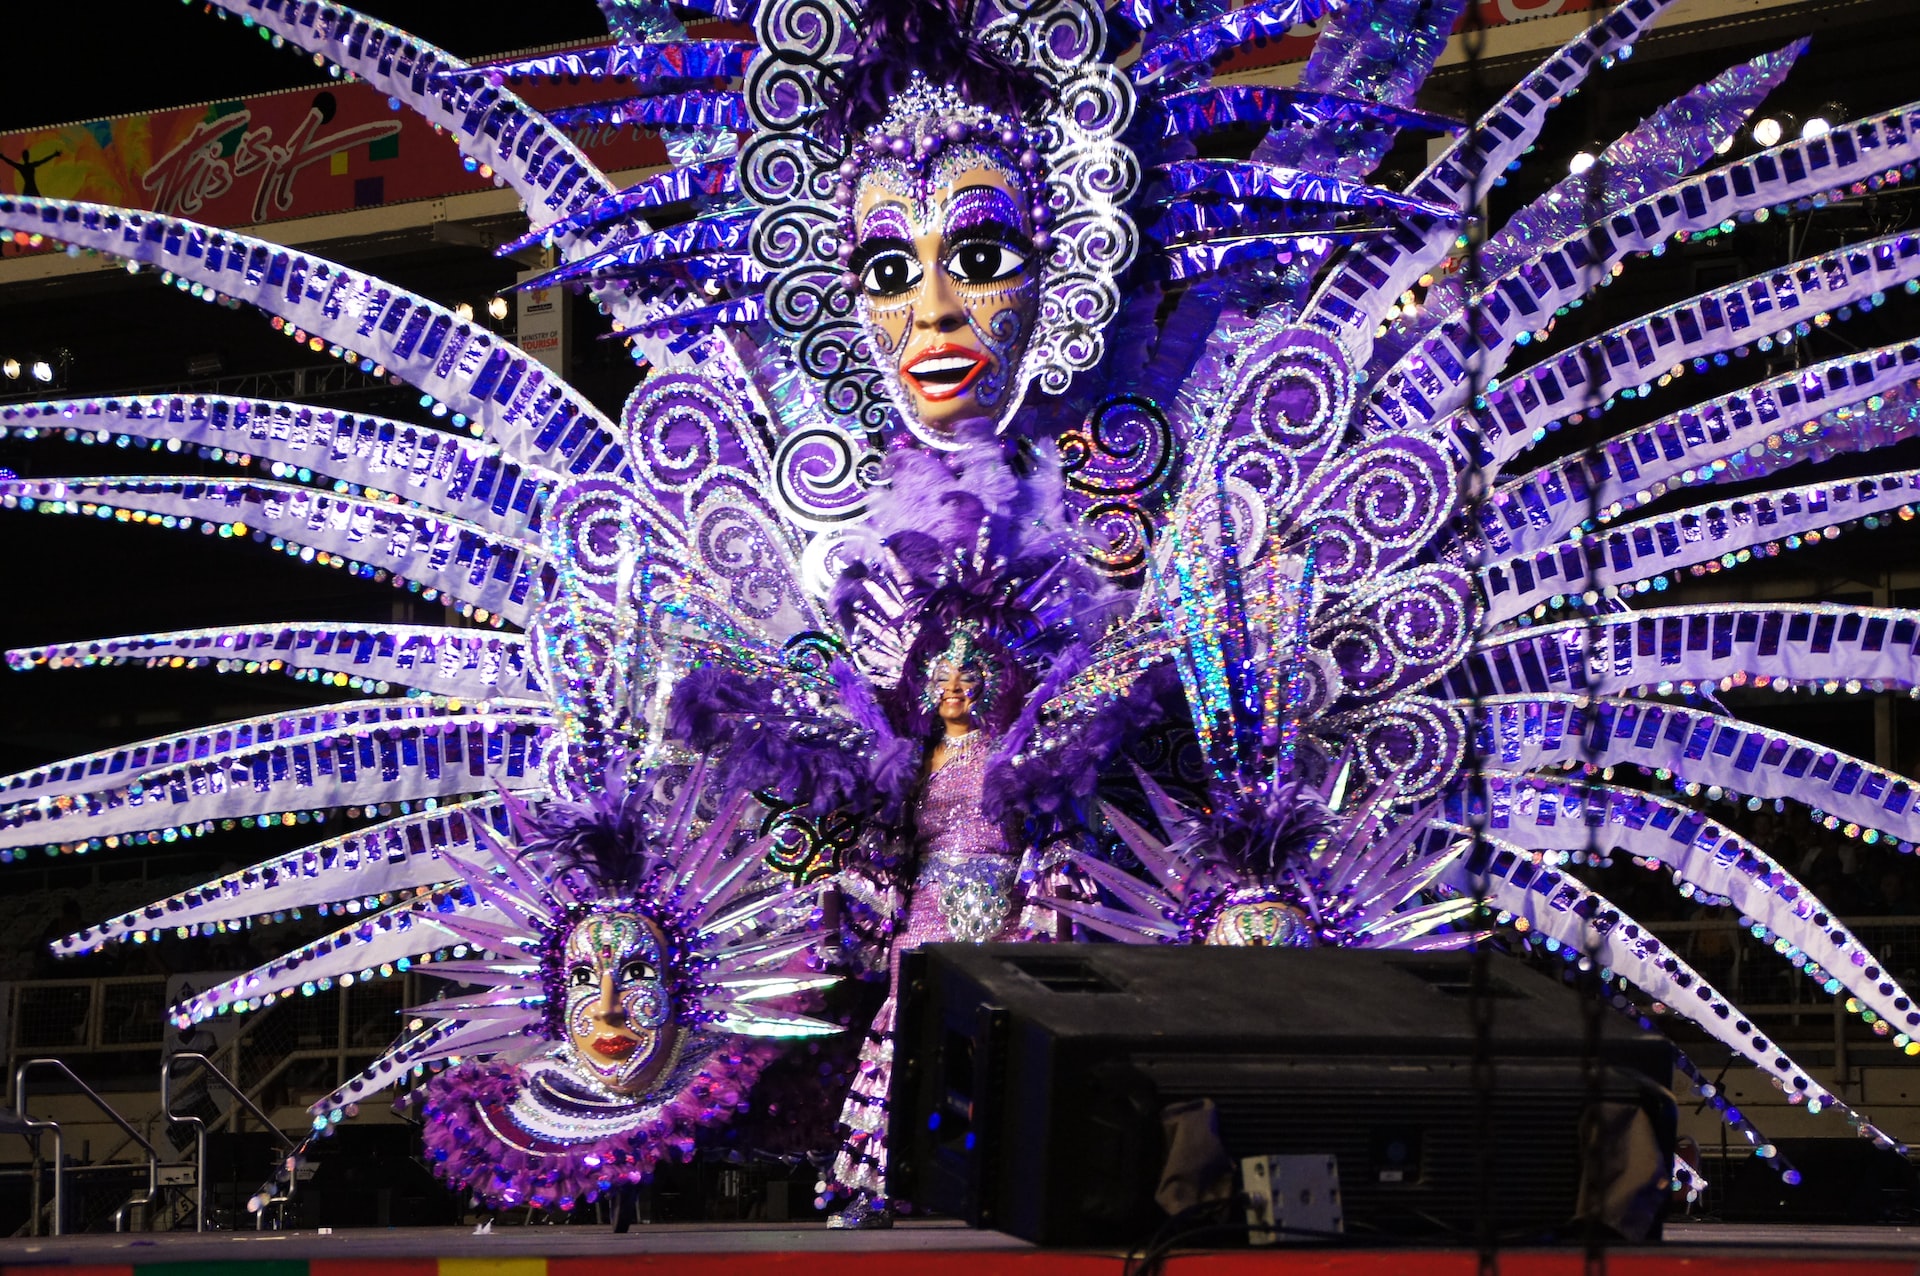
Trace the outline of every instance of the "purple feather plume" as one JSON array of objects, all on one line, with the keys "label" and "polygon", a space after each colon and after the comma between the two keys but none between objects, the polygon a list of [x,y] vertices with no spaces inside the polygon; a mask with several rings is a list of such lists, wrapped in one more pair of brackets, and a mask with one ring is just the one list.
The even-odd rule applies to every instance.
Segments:
[{"label": "purple feather plume", "polygon": [[958,0],[868,0],[860,19],[861,40],[822,122],[824,134],[848,142],[882,120],[917,71],[933,84],[955,86],[972,105],[1015,119],[1042,100],[1045,92],[1037,76],[1015,65],[975,35],[973,4]]},{"label": "purple feather plume", "polygon": [[1138,735],[1184,712],[1178,679],[1171,667],[1163,665],[1141,676],[1126,695],[1095,713],[1078,731],[1045,750],[1023,750],[1033,727],[1014,726],[1009,742],[991,759],[983,796],[983,812],[996,819],[1019,815],[1053,815],[1083,805],[1093,797],[1101,771]]},{"label": "purple feather plume", "polygon": [[656,859],[642,824],[648,798],[645,788],[630,786],[623,762],[610,768],[603,789],[572,800],[552,800],[533,806],[510,801],[509,809],[521,857],[554,871],[579,870],[587,874],[605,894],[623,894],[638,889],[652,870]]},{"label": "purple feather plume", "polygon": [[1334,830],[1334,818],[1318,789],[1299,780],[1276,786],[1268,793],[1244,795],[1233,801],[1219,803],[1207,819],[1207,831],[1219,855],[1243,876],[1265,882],[1274,881],[1284,870],[1297,864]]},{"label": "purple feather plume", "polygon": [[882,731],[855,725],[835,726],[831,717],[811,713],[802,718],[777,702],[770,685],[714,665],[694,667],[675,687],[668,706],[667,735],[710,759],[727,789],[775,793],[782,801],[798,803],[805,815],[816,819],[842,809],[866,815],[900,807],[912,782],[902,787],[897,746],[871,708],[865,713]]}]

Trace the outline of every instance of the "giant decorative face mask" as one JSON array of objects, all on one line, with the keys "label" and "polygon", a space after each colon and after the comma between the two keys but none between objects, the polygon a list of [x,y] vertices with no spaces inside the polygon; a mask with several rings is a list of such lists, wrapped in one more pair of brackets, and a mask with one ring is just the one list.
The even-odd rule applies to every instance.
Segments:
[{"label": "giant decorative face mask", "polygon": [[681,1031],[673,1019],[673,998],[667,975],[666,938],[657,924],[643,915],[629,912],[595,912],[573,924],[562,945],[566,1037],[578,1062],[607,1088],[623,1094],[643,1093],[668,1067],[678,1046]]},{"label": "giant decorative face mask", "polygon": [[1002,425],[1024,394],[1026,357],[1039,311],[1040,249],[1036,247],[1036,213],[1023,172],[996,147],[972,143],[948,146],[922,162],[876,160],[856,186],[850,273],[857,281],[860,313],[899,410],[920,435],[942,442],[959,419],[986,418]]}]

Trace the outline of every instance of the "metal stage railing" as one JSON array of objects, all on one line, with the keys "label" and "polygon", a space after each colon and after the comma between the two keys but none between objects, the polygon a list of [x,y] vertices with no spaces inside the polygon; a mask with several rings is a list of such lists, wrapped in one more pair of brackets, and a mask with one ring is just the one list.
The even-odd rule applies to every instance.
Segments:
[{"label": "metal stage railing", "polygon": [[[238,1020],[224,1039],[170,1040],[166,1027],[167,976],[133,976],[83,980],[21,981],[2,992],[10,1002],[6,1043],[16,1117],[0,1112],[0,1134],[20,1133],[30,1147],[31,1215],[26,1226],[39,1236],[51,1211],[54,1234],[90,1225],[73,1216],[87,1197],[75,1195],[75,1176],[131,1172],[146,1158],[148,1187],[114,1212],[114,1228],[125,1228],[132,1208],[147,1208],[146,1227],[170,1226],[155,1215],[171,1190],[182,1193],[177,1225],[184,1225],[186,1192],[190,1189],[195,1230],[210,1227],[209,1137],[237,1132],[250,1120],[265,1128],[284,1154],[307,1128],[306,1102],[359,1072],[391,1042],[398,1010],[420,998],[411,976],[279,1003]],[[283,1219],[298,1178],[277,1173],[266,1184],[267,1202],[253,1217],[257,1229]],[[72,1145],[87,1146],[74,1127],[98,1132],[106,1124],[118,1131],[105,1155],[80,1154],[86,1164],[68,1163]],[[57,1068],[68,1083],[50,1091],[32,1088],[28,1075]],[[162,1155],[164,1130],[192,1130],[189,1166],[179,1139]],[[50,1107],[49,1100],[63,1094],[100,1114]],[[50,1176],[40,1148],[45,1134],[54,1135],[54,1165]],[[50,1177],[55,1199],[50,1212],[44,1199]],[[277,1111],[289,1119],[284,1128],[273,1119]]]},{"label": "metal stage railing", "polygon": [[66,1226],[66,1165],[64,1132],[56,1120],[33,1118],[29,1112],[27,1079],[34,1071],[49,1070],[59,1073],[146,1153],[148,1178],[146,1194],[130,1197],[113,1214],[114,1231],[126,1231],[127,1215],[134,1207],[150,1207],[159,1190],[159,1152],[134,1126],[59,1058],[34,1058],[21,1063],[14,1070],[15,1115],[19,1126],[32,1132],[36,1169],[33,1180],[32,1227],[37,1236],[42,1206],[39,1172],[39,1131],[51,1131],[53,1139],[52,1191],[52,1235],[64,1235]]},{"label": "metal stage railing", "polygon": [[[173,1080],[176,1067],[183,1064],[198,1064],[209,1081],[216,1083],[237,1101],[234,1120],[235,1130],[239,1127],[238,1112],[242,1110],[251,1115],[279,1142],[283,1150],[290,1155],[297,1150],[297,1145],[254,1101],[203,1053],[182,1052],[170,1056],[162,1065],[160,1081],[162,1112],[169,1124],[184,1124],[193,1127],[195,1135],[195,1231],[205,1231],[207,1218],[206,1191],[208,1172],[207,1139],[209,1126],[206,1120],[195,1114],[177,1114],[173,1107]],[[291,1197],[297,1183],[297,1177],[289,1166],[285,1193],[274,1190],[261,1208],[254,1213],[256,1230],[264,1229],[269,1208],[277,1207],[276,1214],[284,1218],[284,1206]],[[269,1178],[269,1186],[276,1188],[280,1177],[277,1173]]]},{"label": "metal stage railing", "polygon": [[[207,1056],[246,1097],[261,1108],[304,1107],[306,1098],[331,1091],[367,1065],[392,1042],[398,1010],[423,999],[416,976],[409,975],[287,1000],[223,1023],[222,1037],[170,1038],[166,1018],[168,979],[164,976],[115,977],[87,980],[36,980],[11,983],[6,1046],[10,1068],[28,1057],[64,1058],[99,1090],[145,1089],[154,1073],[176,1048]],[[209,1117],[210,1132],[219,1133],[232,1119],[231,1107],[217,1119]]]}]

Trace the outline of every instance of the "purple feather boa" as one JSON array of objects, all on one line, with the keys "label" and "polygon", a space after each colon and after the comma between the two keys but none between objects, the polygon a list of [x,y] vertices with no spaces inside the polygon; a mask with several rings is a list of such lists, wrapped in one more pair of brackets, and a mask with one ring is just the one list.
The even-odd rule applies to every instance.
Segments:
[{"label": "purple feather boa", "polygon": [[[875,486],[868,524],[891,544],[897,536],[916,536],[935,547],[935,556],[915,571],[916,563],[901,563],[917,576],[935,574],[954,550],[981,550],[986,558],[1007,562],[1034,560],[1079,562],[1087,547],[1060,515],[1065,505],[1065,485],[1055,448],[1036,448],[1020,438],[996,435],[992,421],[981,418],[956,424],[952,429],[961,446],[944,454],[913,447],[898,447],[888,455],[881,482]],[[1099,579],[1087,568],[1085,574],[1089,587]]]},{"label": "purple feather boa", "polygon": [[852,723],[840,723],[822,714],[803,719],[778,703],[769,684],[711,664],[694,668],[677,683],[669,701],[667,731],[670,738],[709,758],[725,788],[736,791],[772,792],[814,820],[839,810],[897,819],[917,781],[921,750],[914,742],[897,738],[883,713],[851,668],[837,661],[832,671]]},{"label": "purple feather boa", "polygon": [[797,719],[792,710],[777,703],[771,685],[714,665],[693,668],[675,687],[669,703],[667,728],[669,736],[711,759],[727,789],[772,792],[802,805],[815,818],[846,806],[868,807],[871,781],[860,761],[861,745],[857,731],[834,730],[831,719]]},{"label": "purple feather boa", "polygon": [[[1077,641],[1082,633],[1098,633],[1125,604],[1127,597],[1090,567],[1085,540],[1061,516],[1067,500],[1056,451],[1036,451],[1021,439],[996,437],[989,421],[976,420],[954,427],[962,446],[943,454],[910,447],[893,451],[875,488],[868,525],[884,545],[885,561],[852,564],[835,584],[829,602],[844,627],[849,627],[873,576],[901,576],[912,620],[928,643],[963,620],[979,623],[1031,659],[1045,659]],[[1045,577],[1044,616],[1028,612],[1021,593]],[[901,734],[920,734],[920,724],[895,719]],[[909,677],[917,676],[917,665],[908,660]]]},{"label": "purple feather boa", "polygon": [[[578,1142],[563,1142],[522,1130],[510,1114],[525,1081],[519,1070],[491,1062],[459,1064],[431,1078],[424,1087],[424,1145],[434,1173],[492,1210],[528,1205],[565,1211],[593,1202],[618,1184],[645,1182],[661,1159],[689,1160],[699,1128],[724,1123],[745,1107],[748,1089],[778,1051],[765,1045],[715,1054],[677,1095],[662,1104],[633,1108],[633,1125],[617,1134]],[[524,1144],[511,1135],[526,1135]]]},{"label": "purple feather boa", "polygon": [[[1026,712],[989,761],[982,803],[983,813],[992,819],[1061,814],[1086,803],[1094,795],[1102,769],[1122,752],[1128,740],[1169,719],[1184,720],[1180,686],[1174,670],[1164,664],[1142,676],[1124,696],[1099,711],[1077,731],[1044,750],[1027,750],[1046,690],[1034,695]],[[1060,674],[1062,683],[1072,673]]]}]

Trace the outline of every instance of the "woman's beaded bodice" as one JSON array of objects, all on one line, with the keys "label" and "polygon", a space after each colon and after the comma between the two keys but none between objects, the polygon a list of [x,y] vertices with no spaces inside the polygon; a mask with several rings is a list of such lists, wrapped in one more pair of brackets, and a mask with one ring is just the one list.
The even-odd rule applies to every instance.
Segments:
[{"label": "woman's beaded bodice", "polygon": [[986,732],[975,730],[967,735],[946,740],[947,763],[928,777],[917,815],[920,838],[922,874],[930,860],[957,856],[992,855],[1011,858],[1000,826],[982,816],[981,805],[989,747]]},{"label": "woman's beaded bodice", "polygon": [[981,801],[990,746],[986,732],[977,730],[965,736],[948,738],[946,763],[928,777],[916,814],[919,837],[918,865],[908,905],[906,930],[894,944],[895,962],[902,950],[935,941],[985,942],[1020,938],[1016,855],[1008,848],[1002,828],[982,814]]}]

